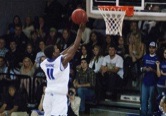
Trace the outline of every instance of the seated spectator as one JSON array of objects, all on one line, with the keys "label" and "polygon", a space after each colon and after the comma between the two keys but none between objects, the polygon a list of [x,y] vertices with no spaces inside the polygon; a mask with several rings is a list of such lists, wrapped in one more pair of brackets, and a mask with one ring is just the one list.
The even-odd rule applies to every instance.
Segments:
[{"label": "seated spectator", "polygon": [[75,38],[73,33],[68,29],[64,28],[66,29],[63,29],[61,38],[60,45],[62,49],[63,50],[64,50],[70,46],[72,43],[73,45],[74,39]]},{"label": "seated spectator", "polygon": [[114,44],[114,41],[112,36],[111,35],[107,35],[106,34],[105,39],[103,43],[103,46],[102,46],[104,54],[103,53],[104,57],[106,55],[108,55],[109,48],[111,44]]},{"label": "seated spectator", "polygon": [[96,98],[97,102],[101,100],[102,98],[101,99],[102,95],[102,88],[101,90],[102,86],[101,88],[102,84],[101,82],[102,76],[100,72],[100,69],[104,58],[102,54],[102,50],[100,46],[96,45],[95,45],[93,49],[93,56],[91,60],[90,59],[89,67],[94,70],[94,71],[96,75]]},{"label": "seated spectator", "polygon": [[13,22],[8,25],[8,29],[7,34],[13,34],[15,29],[15,26],[18,25],[22,25],[20,17],[17,15],[16,14],[13,18]]},{"label": "seated spectator", "polygon": [[39,45],[40,51],[36,54],[35,63],[35,67],[38,68],[40,63],[40,59],[42,56],[46,56],[44,54],[45,45],[46,46],[44,41],[42,39],[39,43]]},{"label": "seated spectator", "polygon": [[[100,34],[94,31],[92,31],[89,38],[90,39],[88,44],[87,45],[89,48],[91,50],[93,49],[95,45],[100,45],[101,47],[102,43],[101,40],[101,36],[99,36]],[[90,51],[90,54],[93,54],[93,52],[94,51]]]},{"label": "seated spectator", "polygon": [[76,77],[74,81],[73,82],[74,87],[77,89],[77,93],[78,95],[81,99],[80,112],[85,112],[85,101],[90,100],[92,100],[95,96],[95,84],[96,82],[95,75],[94,71],[90,68],[89,69],[88,60],[86,58],[82,58],[84,59],[81,59],[81,68],[77,70]]},{"label": "seated spectator", "polygon": [[86,58],[89,62],[91,58],[89,50],[87,45],[82,45],[81,47],[80,56],[77,57],[79,57],[77,63],[76,63],[80,68],[80,65],[78,65],[81,61],[82,58]]},{"label": "seated spectator", "polygon": [[19,94],[19,93],[14,86],[10,86],[7,92],[5,97],[4,98],[3,104],[0,109],[0,116],[28,116],[27,112],[26,111],[26,104],[24,98],[23,99],[21,94]]},{"label": "seated spectator", "polygon": [[45,94],[46,84],[44,82],[43,87],[43,91],[40,101],[39,106],[38,104],[38,109],[36,110],[32,110],[31,116],[44,116],[43,106],[43,102]]},{"label": "seated spectator", "polygon": [[128,46],[124,45],[124,38],[119,36],[118,39],[117,53],[119,55],[124,59],[127,55],[128,53]]},{"label": "seated spectator", "polygon": [[68,116],[79,116],[79,112],[80,104],[81,100],[80,97],[76,96],[76,89],[74,87],[70,87],[72,88],[69,88],[68,96],[69,100],[68,111]]},{"label": "seated spectator", "polygon": [[[20,74],[22,75],[26,75],[32,78],[30,79],[33,80],[32,77],[33,79],[34,71],[35,71],[34,66],[30,58],[26,57],[23,59],[23,63],[20,70]],[[21,88],[25,88],[29,96],[30,87],[29,82],[30,84],[29,80],[30,82],[29,78],[27,79],[21,79],[20,86]]]},{"label": "seated spectator", "polygon": [[41,39],[42,38],[38,37],[38,35],[37,31],[32,31],[31,34],[30,38],[30,42],[34,48],[34,51],[37,52],[39,51],[39,46],[38,46]]},{"label": "seated spectator", "polygon": [[20,65],[22,61],[21,62],[22,58],[21,60],[22,56],[22,54],[20,54],[20,52],[18,48],[17,49],[17,45],[16,41],[12,40],[13,41],[10,41],[9,45],[10,43],[10,48],[8,52],[6,53],[5,58],[7,62],[8,67],[9,65],[10,70],[19,69],[21,65]]},{"label": "seated spectator", "polygon": [[28,37],[29,40],[31,32],[35,30],[34,29],[33,23],[31,17],[27,16],[25,19],[25,21],[23,26],[23,30],[24,34]]},{"label": "seated spectator", "polygon": [[26,49],[23,55],[23,59],[25,57],[29,57],[34,64],[35,61],[36,53],[33,46],[31,45],[33,44],[27,44]]},{"label": "seated spectator", "polygon": [[40,16],[38,19],[38,21],[36,25],[35,26],[35,30],[37,31],[38,35],[38,37],[42,38],[43,39],[44,39],[49,30],[48,29],[47,25],[46,25],[44,17]]},{"label": "seated spectator", "polygon": [[96,45],[95,45],[93,49],[93,56],[91,60],[90,59],[89,67],[94,70],[94,71],[96,74],[99,73],[101,65],[102,65],[103,59],[104,58],[102,54],[102,50],[100,46]]},{"label": "seated spectator", "polygon": [[0,56],[5,57],[6,54],[9,50],[5,47],[6,43],[5,39],[1,37],[0,38]]},{"label": "seated spectator", "polygon": [[50,28],[49,34],[46,38],[46,45],[48,46],[49,45],[53,45],[61,43],[60,42],[60,38],[57,36],[59,36],[57,30],[56,29],[52,27],[53,28]]},{"label": "seated spectator", "polygon": [[106,90],[106,93],[110,95],[110,99],[115,100],[117,99],[117,92],[116,88],[120,86],[121,84],[122,86],[123,74],[124,74],[123,69],[123,58],[120,56],[116,54],[116,47],[114,45],[110,45],[109,50],[109,55],[105,56],[101,67],[101,72],[104,77],[103,76],[103,80],[105,83],[104,89]]},{"label": "seated spectator", "polygon": [[85,25],[84,24],[84,28],[82,36],[82,44],[88,44],[89,43],[89,39],[91,31],[91,29]]},{"label": "seated spectator", "polygon": [[14,34],[10,34],[7,39],[7,43],[8,43],[12,40],[14,40],[16,42],[18,49],[22,52],[24,52],[27,44],[29,40],[22,30],[22,26],[21,25],[17,25],[15,26],[15,30]]}]

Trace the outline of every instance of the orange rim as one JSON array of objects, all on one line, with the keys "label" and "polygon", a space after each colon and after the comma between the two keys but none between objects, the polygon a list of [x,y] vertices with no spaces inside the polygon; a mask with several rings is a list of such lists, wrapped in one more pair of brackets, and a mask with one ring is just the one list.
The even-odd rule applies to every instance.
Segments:
[{"label": "orange rim", "polygon": [[132,6],[98,6],[98,10],[99,9],[103,11],[126,11],[126,16],[133,16],[134,14],[134,7]]}]

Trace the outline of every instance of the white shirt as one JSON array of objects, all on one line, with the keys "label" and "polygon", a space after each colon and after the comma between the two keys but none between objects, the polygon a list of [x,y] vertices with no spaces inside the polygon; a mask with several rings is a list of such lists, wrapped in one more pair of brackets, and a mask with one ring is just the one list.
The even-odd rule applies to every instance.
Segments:
[{"label": "white shirt", "polygon": [[66,95],[67,95],[68,91],[68,88],[69,74],[70,67],[69,62],[66,68],[63,68],[62,62],[61,61],[61,57],[63,56],[60,56],[58,57],[54,60],[45,59],[40,65],[44,72],[46,76],[47,82],[47,87],[45,91],[45,92],[49,93],[50,92]]},{"label": "white shirt", "polygon": [[36,67],[38,68],[40,64],[40,58],[43,56],[45,56],[44,52],[40,51],[41,52],[38,52],[35,59]]},{"label": "white shirt", "polygon": [[23,29],[24,34],[29,38],[31,37],[31,32],[34,31],[34,26],[32,25]]},{"label": "white shirt", "polygon": [[123,66],[123,58],[120,56],[116,54],[114,58],[112,60],[109,55],[105,56],[103,61],[102,66],[107,66],[109,68],[116,67],[120,68],[118,72],[117,73],[123,80],[123,73],[124,75]]},{"label": "white shirt", "polygon": [[75,98],[72,102],[71,100],[71,107],[74,113],[78,116],[79,116],[79,111],[81,99],[79,98],[81,97],[75,96]]},{"label": "white shirt", "polygon": [[95,61],[95,59],[91,60],[89,64],[89,67],[92,69],[94,63],[95,63],[95,67],[94,72],[97,73],[98,73],[100,69],[103,62],[104,57],[102,56],[98,58],[98,61]]},{"label": "white shirt", "polygon": [[89,43],[90,35],[91,31],[92,30],[86,27],[82,34],[82,38],[83,44],[85,44]]}]

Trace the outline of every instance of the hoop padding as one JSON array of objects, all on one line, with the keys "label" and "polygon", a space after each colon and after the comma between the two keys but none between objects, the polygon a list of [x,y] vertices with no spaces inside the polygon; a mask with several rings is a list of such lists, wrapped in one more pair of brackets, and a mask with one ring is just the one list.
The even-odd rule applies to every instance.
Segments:
[{"label": "hoop padding", "polygon": [[[123,22],[125,16],[128,11],[127,7],[123,7],[109,6],[98,6],[98,8],[100,12],[104,19],[106,26],[106,34],[109,35],[118,35],[122,36],[122,32]],[[130,16],[133,14],[130,12],[128,12],[132,14],[127,15]]]}]

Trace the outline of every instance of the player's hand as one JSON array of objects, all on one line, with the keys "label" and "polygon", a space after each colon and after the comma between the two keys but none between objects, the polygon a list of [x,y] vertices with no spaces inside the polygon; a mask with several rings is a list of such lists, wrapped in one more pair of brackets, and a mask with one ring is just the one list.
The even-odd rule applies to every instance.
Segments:
[{"label": "player's hand", "polygon": [[81,23],[79,27],[80,30],[84,31],[86,26],[86,24]]}]

